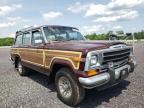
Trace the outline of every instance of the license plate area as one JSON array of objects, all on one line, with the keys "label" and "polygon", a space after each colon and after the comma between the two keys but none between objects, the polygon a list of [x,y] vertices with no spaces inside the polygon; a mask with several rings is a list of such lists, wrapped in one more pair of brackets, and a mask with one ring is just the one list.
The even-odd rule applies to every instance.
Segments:
[{"label": "license plate area", "polygon": [[115,79],[120,79],[118,78],[123,79],[127,77],[129,73],[130,67],[129,65],[124,65],[126,66],[123,66],[117,69],[115,69]]}]

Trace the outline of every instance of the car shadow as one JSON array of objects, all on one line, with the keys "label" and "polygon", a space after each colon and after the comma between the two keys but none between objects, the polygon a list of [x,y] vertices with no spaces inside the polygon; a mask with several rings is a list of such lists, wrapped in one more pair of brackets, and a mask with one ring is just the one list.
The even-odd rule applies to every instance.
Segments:
[{"label": "car shadow", "polygon": [[28,76],[27,77],[34,81],[38,83],[46,88],[47,88],[51,91],[49,92],[55,92],[56,91],[53,83],[50,83],[49,85],[49,77],[45,75],[40,73],[33,70],[30,70],[30,72]]},{"label": "car shadow", "polygon": [[101,91],[97,91],[96,89],[87,90],[86,93],[85,100],[84,98],[83,102],[76,106],[75,108],[79,107],[80,108],[94,108],[105,103],[105,102],[109,102],[111,98],[119,96],[122,92],[122,91],[127,89],[127,87],[130,83],[129,81],[125,80],[122,81],[122,82],[117,85],[107,89]]},{"label": "car shadow", "polygon": [[[122,91],[127,89],[127,87],[130,83],[129,81],[125,80],[122,81],[122,82],[117,85],[107,89],[101,91],[97,91],[97,89],[94,89],[86,90],[86,94],[85,99],[82,101],[83,102],[74,107],[77,108],[77,107],[80,108],[94,108],[105,103],[105,102],[109,102],[111,98],[119,96],[122,92]],[[49,89],[51,93],[52,92],[56,92],[55,89],[55,88],[53,83],[49,84],[48,82],[49,77],[43,74],[33,71],[32,71],[30,75],[27,77],[34,81]]]}]

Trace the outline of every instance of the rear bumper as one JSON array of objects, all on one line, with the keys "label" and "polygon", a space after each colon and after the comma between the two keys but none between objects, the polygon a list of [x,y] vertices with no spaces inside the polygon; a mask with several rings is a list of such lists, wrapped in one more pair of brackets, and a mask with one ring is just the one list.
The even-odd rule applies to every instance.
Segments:
[{"label": "rear bumper", "polygon": [[95,76],[90,77],[86,78],[80,77],[79,78],[80,85],[81,83],[83,87],[89,89],[96,88],[94,87],[99,87],[104,85],[108,85],[107,84],[112,86],[113,85],[114,85],[124,79],[128,77],[129,73],[133,72],[136,65],[136,62],[132,63],[130,63],[119,68],[115,69],[112,68],[107,71],[109,72],[102,73]]}]

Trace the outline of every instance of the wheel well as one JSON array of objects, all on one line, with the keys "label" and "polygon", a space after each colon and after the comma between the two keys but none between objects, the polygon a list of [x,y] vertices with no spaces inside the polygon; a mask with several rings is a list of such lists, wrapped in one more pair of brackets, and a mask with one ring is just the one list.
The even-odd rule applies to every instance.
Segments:
[{"label": "wheel well", "polygon": [[54,82],[56,73],[62,68],[66,68],[70,69],[70,67],[66,65],[60,64],[54,64],[52,68],[52,70],[50,76],[49,75],[50,82]]}]

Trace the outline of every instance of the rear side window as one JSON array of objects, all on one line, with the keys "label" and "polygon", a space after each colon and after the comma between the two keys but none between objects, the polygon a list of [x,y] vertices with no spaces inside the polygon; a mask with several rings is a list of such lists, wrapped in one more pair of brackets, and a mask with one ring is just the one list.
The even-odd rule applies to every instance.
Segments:
[{"label": "rear side window", "polygon": [[31,45],[31,34],[29,33],[25,33],[23,37],[23,45]]},{"label": "rear side window", "polygon": [[18,45],[22,45],[22,34],[20,35],[18,35],[15,42],[15,45],[20,46]]}]

